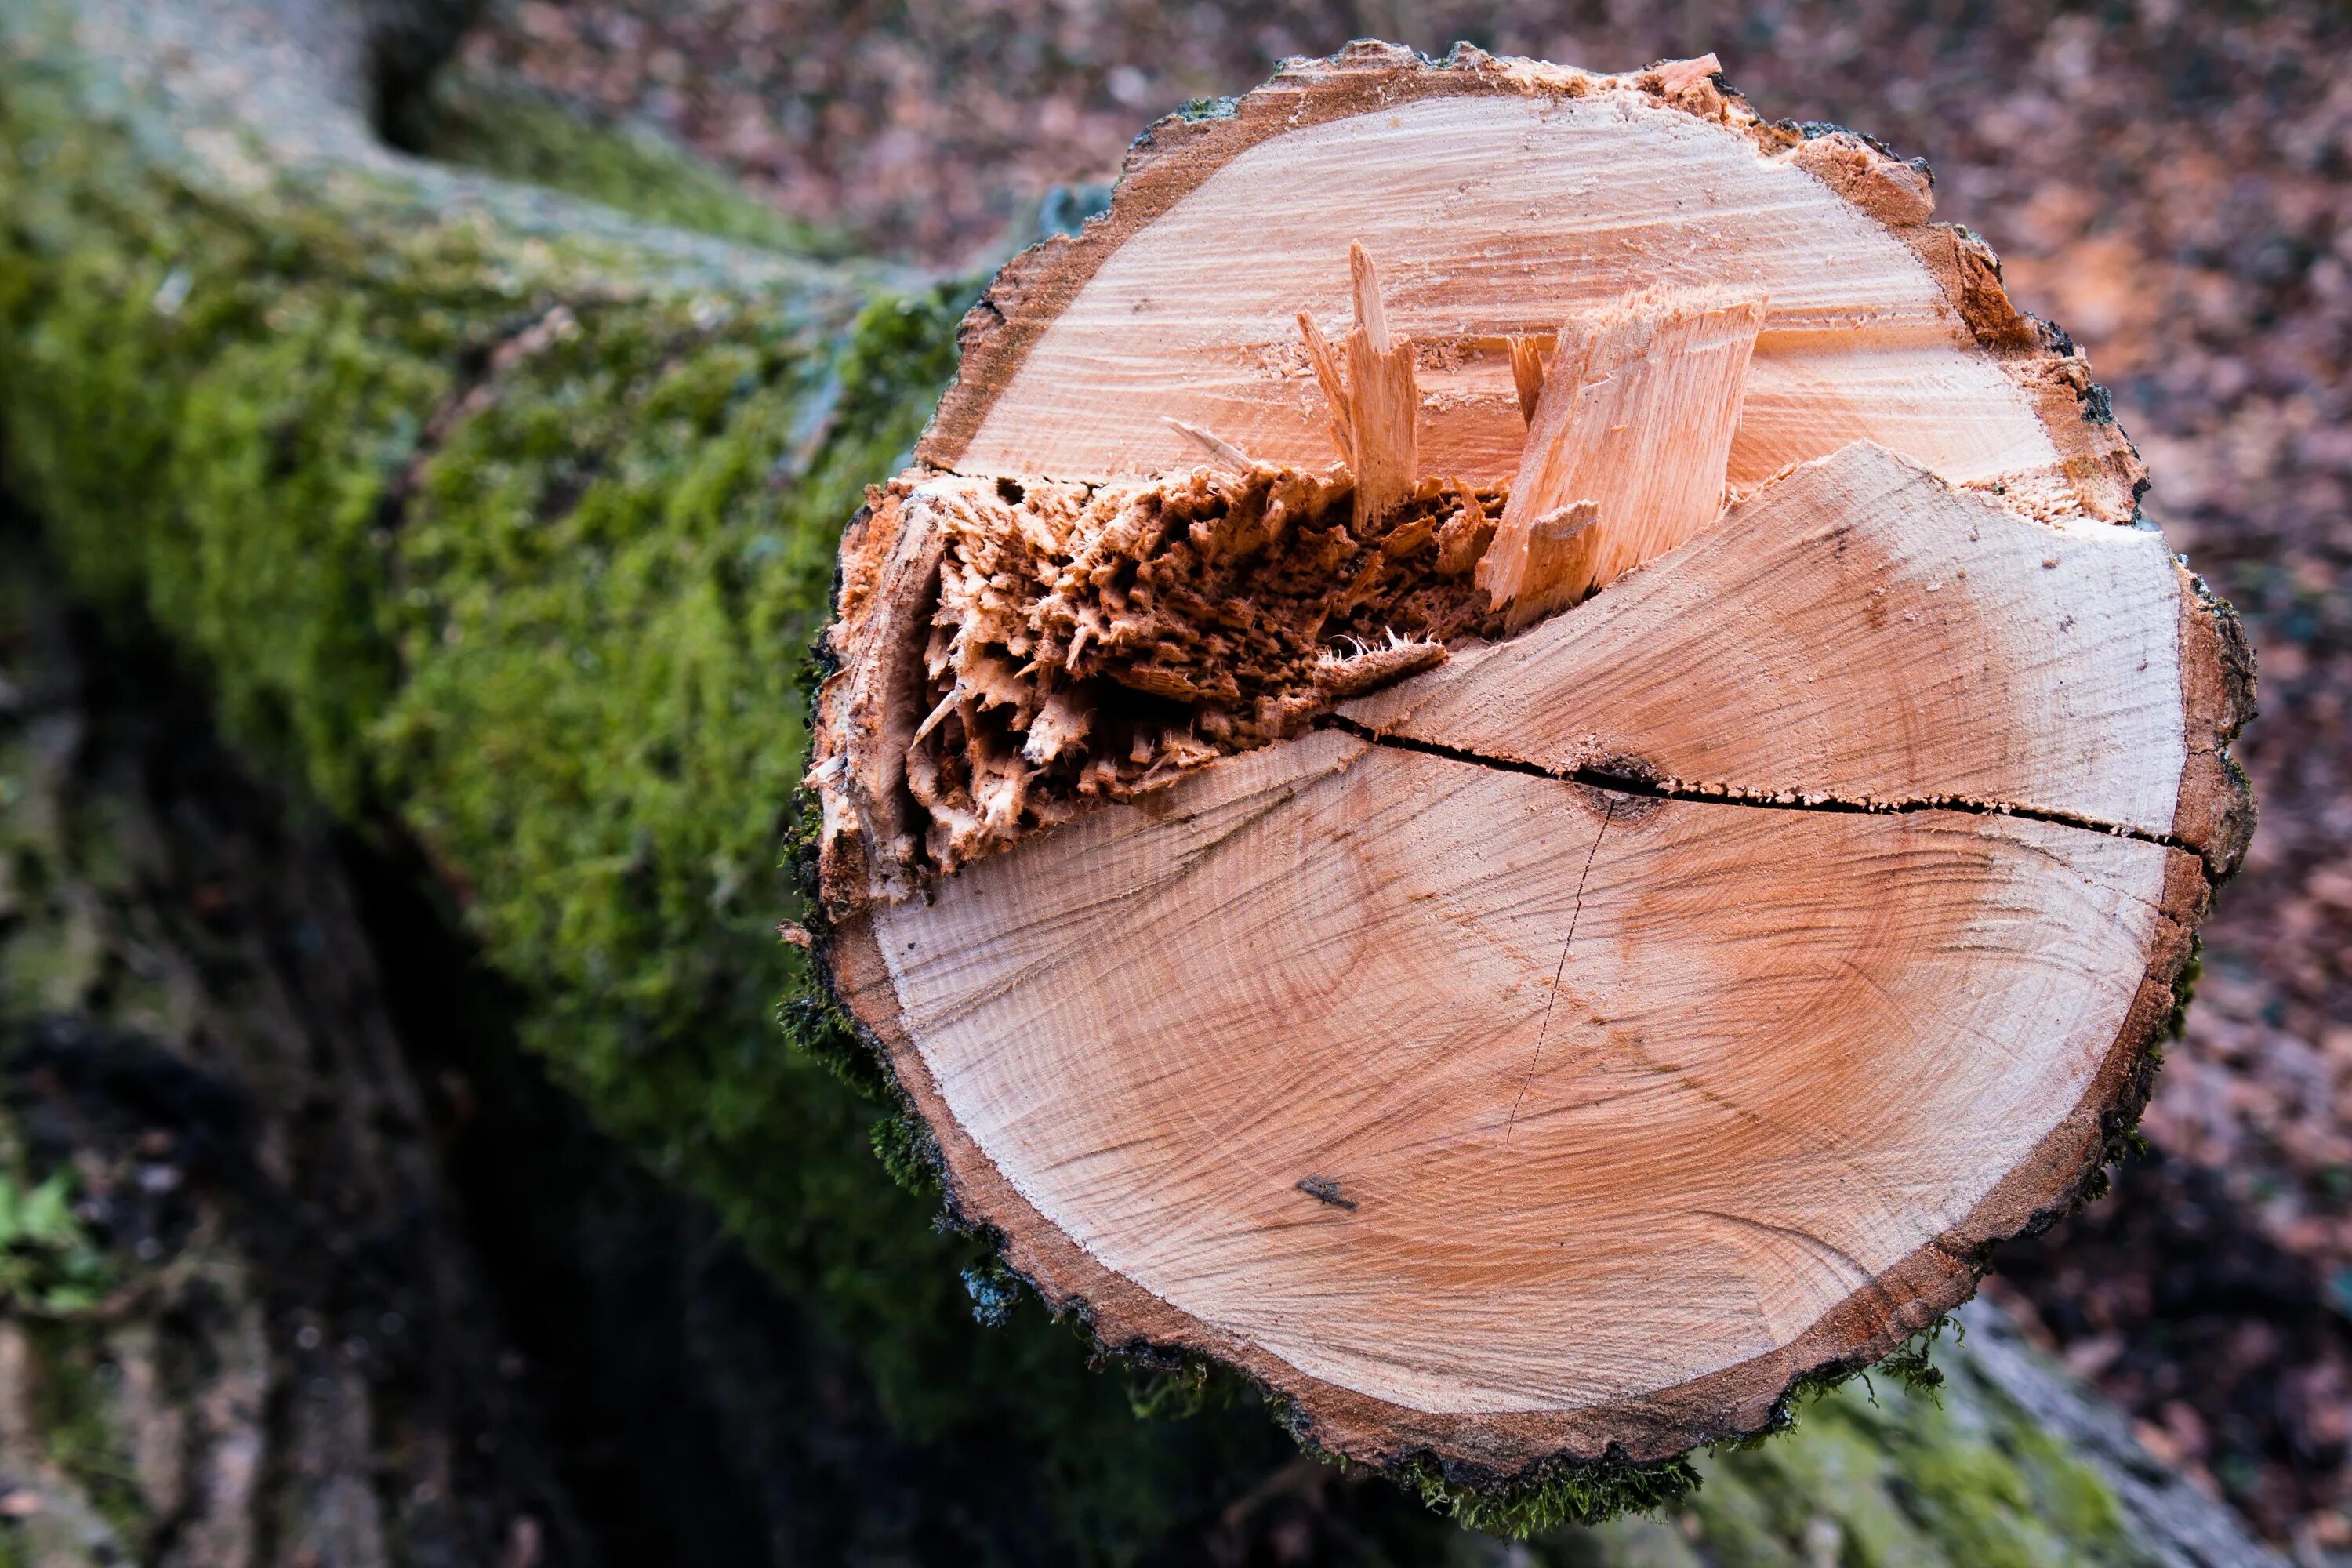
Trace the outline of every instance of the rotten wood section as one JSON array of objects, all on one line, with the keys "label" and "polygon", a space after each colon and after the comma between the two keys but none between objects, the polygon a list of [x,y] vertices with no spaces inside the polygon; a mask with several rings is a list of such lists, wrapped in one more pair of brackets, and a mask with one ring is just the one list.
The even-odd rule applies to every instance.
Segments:
[{"label": "rotten wood section", "polygon": [[955,1212],[1003,1237],[1006,1260],[1112,1349],[1216,1356],[1281,1394],[1307,1440],[1376,1464],[1431,1455],[1473,1483],[1567,1457],[1656,1458],[1764,1426],[1796,1378],[1877,1358],[1970,1293],[1987,1246],[2067,1208],[2135,1115],[2210,884],[2237,863],[2252,815],[2226,747],[2251,709],[2243,638],[2134,513],[2140,468],[2074,354],[2016,314],[1975,242],[1930,222],[1924,175],[1858,140],[1768,127],[1695,61],[1617,79],[1464,53],[1444,66],[1366,47],[1286,71],[1222,119],[1155,127],[1105,220],[1010,265],[968,327],[963,370],[920,454],[850,528],[815,747],[825,960],[838,992],[933,1134]]}]

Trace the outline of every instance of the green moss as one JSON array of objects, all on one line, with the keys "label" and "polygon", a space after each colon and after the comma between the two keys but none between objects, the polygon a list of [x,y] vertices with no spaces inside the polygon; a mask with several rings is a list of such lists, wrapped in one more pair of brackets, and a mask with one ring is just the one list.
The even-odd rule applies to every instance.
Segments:
[{"label": "green moss", "polygon": [[87,1311],[103,1297],[110,1279],[109,1266],[73,1211],[69,1195],[73,1183],[68,1173],[60,1169],[36,1184],[22,1184],[14,1175],[0,1170],[0,1310],[56,1319]]},{"label": "green moss", "polygon": [[1189,1419],[1207,1412],[1257,1403],[1257,1397],[1245,1377],[1219,1363],[1188,1354],[1165,1366],[1127,1361],[1123,1368],[1129,1406],[1139,1419]]},{"label": "green moss", "polygon": [[1956,1568],[2120,1564],[2139,1563],[2113,1494],[2094,1470],[2069,1454],[1996,1391],[1963,1372],[1934,1399],[1892,1380],[1813,1394],[1797,1406],[1793,1432],[1769,1443],[1717,1451],[1698,1462],[1706,1481],[1687,1508],[1714,1560],[1728,1568],[1761,1568],[1820,1560],[1824,1549],[1850,1568],[1906,1564]]},{"label": "green moss", "polygon": [[2122,1539],[2120,1514],[2104,1484],[2036,1432],[2016,1431],[2001,1445],[1908,1443],[1899,1447],[1896,1474],[1914,1515],[1930,1529],[1954,1561],[1993,1568],[2027,1568],[2044,1563],[2113,1561]]},{"label": "green moss", "polygon": [[[1895,1351],[1861,1375],[1868,1378],[1874,1373],[1889,1377],[1910,1392],[1934,1402],[1946,1380],[1943,1373],[1932,1361],[1932,1350],[1949,1327],[1958,1334],[1956,1321],[1948,1315],[1898,1346]],[[1874,1383],[1867,1385],[1874,1394]]]},{"label": "green moss", "polygon": [[1558,1459],[1527,1476],[1495,1484],[1478,1484],[1450,1477],[1438,1464],[1424,1458],[1402,1469],[1400,1479],[1418,1491],[1424,1504],[1472,1529],[1519,1540],[1565,1525],[1591,1524],[1631,1512],[1649,1512],[1676,1500],[1699,1485],[1699,1474],[1685,1458],[1643,1464],[1606,1460],[1588,1462]]},{"label": "green moss", "polygon": [[[2172,983],[2173,1005],[2168,1019],[2164,1037],[2167,1041],[2184,1038],[2188,1014],[2202,974],[2202,934],[2192,935],[2189,956]],[[2162,1044],[2150,1047],[2159,1066],[2162,1058]]]},{"label": "green moss", "polygon": [[441,75],[416,112],[411,139],[425,156],[596,201],[648,221],[798,255],[837,258],[848,249],[843,237],[791,217],[748,195],[723,172],[649,123],[605,121],[519,81],[491,74],[453,68]]},{"label": "green moss", "polygon": [[908,1110],[887,1112],[874,1122],[869,1141],[884,1168],[898,1185],[918,1197],[933,1195],[941,1190],[938,1173],[940,1157],[936,1143],[926,1128]]},{"label": "green moss", "polygon": [[1719,1568],[1798,1568],[1806,1562],[1801,1536],[1792,1540],[1783,1532],[1782,1522],[1790,1511],[1780,1506],[1775,1478],[1739,1462],[1727,1462],[1719,1452],[1693,1461],[1703,1481],[1683,1506],[1680,1517],[1707,1543],[1710,1555]]}]

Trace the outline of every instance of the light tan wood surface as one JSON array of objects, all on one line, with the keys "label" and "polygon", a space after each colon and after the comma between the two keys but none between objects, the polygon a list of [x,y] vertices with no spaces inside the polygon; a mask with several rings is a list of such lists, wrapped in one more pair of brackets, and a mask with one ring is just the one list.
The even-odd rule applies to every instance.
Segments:
[{"label": "light tan wood surface", "polygon": [[1006,1262],[1112,1351],[1214,1356],[1274,1389],[1307,1441],[1381,1465],[1430,1454],[1473,1484],[1564,1457],[1657,1458],[1764,1426],[1797,1379],[1878,1358],[1969,1294],[1991,1245],[2073,1205],[2137,1115],[2209,888],[2243,852],[2252,805],[2226,748],[2251,710],[2251,665],[2235,622],[2135,519],[2141,468],[2072,347],[2013,310],[1981,245],[1930,218],[1925,174],[1855,137],[1765,124],[1700,59],[1615,78],[1463,53],[1443,67],[1363,45],[1331,61],[1298,62],[1222,116],[1156,125],[1104,219],[1017,258],[967,321],[960,376],[918,456],[851,526],[814,744],[823,952],[837,993],[930,1133],[952,1213],[1000,1238]]},{"label": "light tan wood surface", "polygon": [[1913,1252],[1950,1232],[2084,1099],[2116,1041],[2160,925],[2174,849],[2047,824],[1952,814],[1875,816],[1640,799],[1325,735],[1222,763],[1144,808],[1114,806],[878,912],[874,932],[944,1105],[1024,1198],[1095,1259],[1198,1320],[1339,1387],[1427,1412],[1528,1412],[1604,1404],[1684,1383],[1771,1352]]},{"label": "light tan wood surface", "polygon": [[1763,312],[1761,301],[1673,301],[1634,297],[1591,320],[1566,322],[1528,416],[1528,428],[1504,516],[1476,574],[1514,631],[1564,607],[1651,557],[1681,543],[1715,521],[1724,501],[1729,449],[1740,422],[1748,366]]},{"label": "light tan wood surface", "polygon": [[1699,79],[1670,100],[1656,74],[1618,78],[1473,56],[1443,71],[1370,49],[1330,62],[1302,62],[1221,121],[1157,126],[1123,181],[1126,210],[1013,268],[972,329],[977,347],[920,455],[961,472],[1087,479],[1168,470],[1195,459],[1169,416],[1207,428],[1258,460],[1317,468],[1332,456],[1324,399],[1296,332],[1297,312],[1339,321],[1352,312],[1349,245],[1361,241],[1379,264],[1388,329],[1419,346],[1423,468],[1483,483],[1517,469],[1522,430],[1509,353],[1515,336],[1550,342],[1563,319],[1606,311],[1632,287],[1685,293],[1729,289],[1769,302],[1729,468],[1742,486],[1864,437],[1907,453],[1955,482],[1994,482],[2110,520],[2129,516],[2137,461],[2111,433],[2053,428],[2046,414],[2058,371],[1959,237],[1924,221],[1931,205],[1916,169],[1769,127]]},{"label": "light tan wood surface", "polygon": [[1769,483],[1710,530],[1585,605],[1507,641],[1459,651],[1445,668],[1346,705],[1341,714],[1377,731],[1559,772],[1626,771],[1678,792],[1890,805],[1943,802],[2040,812],[2233,854],[2193,796],[2190,735],[2213,747],[2219,716],[2194,712],[2198,693],[2184,686],[2182,617],[2200,612],[2194,586],[2155,532],[2077,521],[2056,526],[2029,522],[1874,445],[1859,444]]}]

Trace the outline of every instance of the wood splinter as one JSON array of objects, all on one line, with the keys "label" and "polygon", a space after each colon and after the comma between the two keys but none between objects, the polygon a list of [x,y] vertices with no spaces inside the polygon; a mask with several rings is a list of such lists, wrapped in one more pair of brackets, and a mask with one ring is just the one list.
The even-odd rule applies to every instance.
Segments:
[{"label": "wood splinter", "polygon": [[1235,472],[1246,474],[1257,466],[1246,453],[1208,430],[1171,416],[1166,423],[1200,447],[1203,451]]},{"label": "wood splinter", "polygon": [[1538,402],[1545,383],[1548,357],[1539,340],[1530,335],[1514,335],[1507,341],[1514,387],[1523,420],[1530,426],[1534,424]]},{"label": "wood splinter", "polygon": [[1637,294],[1597,318],[1565,324],[1532,400],[1528,390],[1538,359],[1528,339],[1514,339],[1511,354],[1515,384],[1529,427],[1510,500],[1476,576],[1514,631],[1573,603],[1639,563],[1680,544],[1716,520],[1724,500],[1732,439],[1738,424],[1751,354],[1765,314],[1765,301],[1664,300]]},{"label": "wood splinter", "polygon": [[1298,311],[1296,320],[1330,412],[1332,434],[1356,485],[1355,514],[1360,532],[1376,526],[1412,492],[1419,475],[1417,428],[1420,401],[1411,338],[1390,338],[1376,268],[1361,241],[1350,241],[1349,259],[1354,322],[1346,341],[1345,370],[1309,312]]},{"label": "wood splinter", "polygon": [[[2062,338],[2023,329],[1980,245],[1930,218],[1924,176],[1857,139],[1809,138],[1726,94],[1709,59],[1619,75],[1365,46],[1286,71],[1224,117],[1144,141],[1108,216],[1002,273],[919,458],[849,528],[815,737],[822,963],[933,1137],[954,1209],[1108,1350],[1214,1357],[1268,1387],[1321,1449],[1476,1485],[1549,1473],[1555,1460],[1654,1460],[1771,1426],[1793,1387],[1885,1355],[1971,1293],[1990,1247],[2076,1202],[2137,1111],[2210,889],[2243,853],[2252,805],[2227,747],[2251,709],[2251,667],[2237,624],[2133,517],[2143,469]],[[1349,236],[1355,323],[1336,345],[1297,306],[1324,294]],[[1324,396],[1300,397],[1294,330]]]}]

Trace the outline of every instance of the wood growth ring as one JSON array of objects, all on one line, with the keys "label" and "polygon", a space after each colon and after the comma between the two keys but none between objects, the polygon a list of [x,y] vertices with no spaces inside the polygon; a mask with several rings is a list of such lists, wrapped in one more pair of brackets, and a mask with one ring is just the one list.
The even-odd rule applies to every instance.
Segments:
[{"label": "wood growth ring", "polygon": [[1433,1456],[1460,1479],[1502,1479],[1559,1457],[1650,1460],[1764,1427],[1796,1378],[1874,1361],[1970,1294],[1988,1247],[2069,1208],[2137,1112],[2197,920],[2244,847],[2252,805],[2225,749],[2250,710],[2251,668],[2237,626],[2137,518],[2142,469],[2070,342],[2011,308],[1982,245],[1930,217],[1927,174],[1854,135],[1765,123],[1722,86],[1710,58],[1614,78],[1461,50],[1442,65],[1381,45],[1285,70],[1217,118],[1164,121],[1136,148],[1108,216],[1015,259],[966,323],[961,370],[918,456],[851,526],[814,756],[828,974],[937,1141],[950,1201],[1056,1309],[1082,1307],[1102,1343],[1213,1356],[1276,1390],[1315,1444],[1381,1465]]}]

